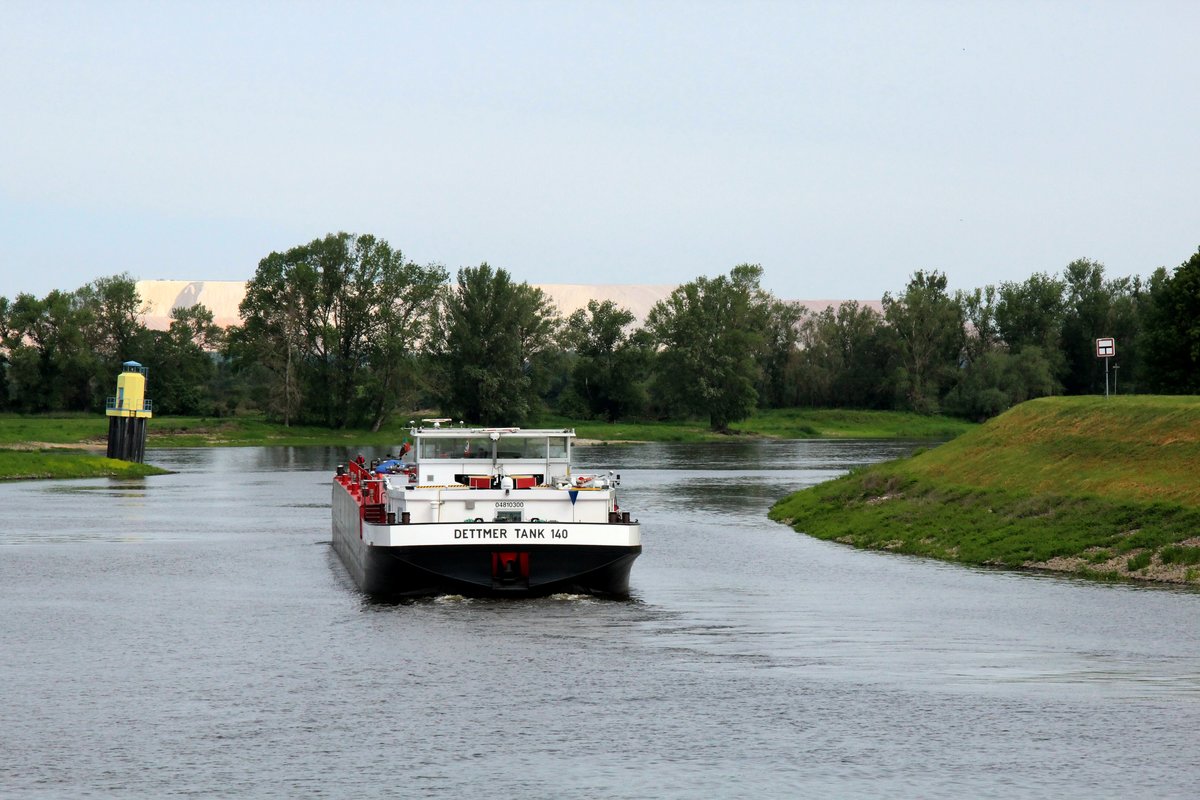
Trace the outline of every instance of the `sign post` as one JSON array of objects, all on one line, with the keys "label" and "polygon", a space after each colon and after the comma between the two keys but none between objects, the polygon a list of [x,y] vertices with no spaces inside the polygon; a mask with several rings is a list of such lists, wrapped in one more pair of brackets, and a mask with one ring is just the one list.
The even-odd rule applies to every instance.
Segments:
[{"label": "sign post", "polygon": [[1106,337],[1102,338],[1097,338],[1095,342],[1097,357],[1105,359],[1105,397],[1109,398],[1109,363],[1111,358],[1115,356],[1115,339],[1111,337]]}]

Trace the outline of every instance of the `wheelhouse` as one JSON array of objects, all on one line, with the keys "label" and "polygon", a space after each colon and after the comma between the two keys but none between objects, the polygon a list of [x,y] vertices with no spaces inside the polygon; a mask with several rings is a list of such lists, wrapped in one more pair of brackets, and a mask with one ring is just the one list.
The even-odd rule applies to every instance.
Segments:
[{"label": "wheelhouse", "polygon": [[507,428],[412,428],[413,450],[417,481],[421,484],[446,486],[460,484],[474,488],[490,488],[508,477],[517,484],[516,489],[564,484],[570,480],[571,447],[575,432],[566,429],[546,430]]}]

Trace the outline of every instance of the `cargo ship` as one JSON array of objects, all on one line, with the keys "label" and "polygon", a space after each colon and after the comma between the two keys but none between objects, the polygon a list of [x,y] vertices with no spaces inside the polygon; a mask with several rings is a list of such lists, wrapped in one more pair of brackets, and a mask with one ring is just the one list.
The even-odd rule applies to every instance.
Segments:
[{"label": "cargo ship", "polygon": [[571,469],[574,430],[445,426],[440,418],[412,428],[399,458],[367,463],[361,456],[337,468],[332,487],[332,542],[337,553],[361,591],[374,598],[399,598],[456,594],[467,596],[538,596],[567,593],[627,598],[631,566],[641,551],[640,525],[618,502],[619,474],[578,474]]}]

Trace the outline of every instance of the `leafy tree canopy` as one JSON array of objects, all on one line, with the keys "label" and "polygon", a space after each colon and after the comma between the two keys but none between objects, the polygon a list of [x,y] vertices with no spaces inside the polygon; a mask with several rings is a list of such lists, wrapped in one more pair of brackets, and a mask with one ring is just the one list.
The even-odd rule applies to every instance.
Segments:
[{"label": "leafy tree canopy", "polygon": [[401,252],[375,236],[340,233],[326,236],[282,253],[272,253],[261,261],[240,308],[245,329],[235,338],[233,351],[244,364],[253,361],[264,366],[271,381],[267,387],[275,401],[271,409],[287,423],[297,418],[337,427],[363,422],[369,410],[375,423],[395,405],[389,398],[397,387],[398,371],[381,380],[375,370],[393,370],[388,356],[400,357],[414,344],[426,325],[430,297],[446,277],[440,266],[421,267],[405,261]]},{"label": "leafy tree canopy", "polygon": [[758,287],[763,272],[759,265],[744,264],[736,267],[727,275],[712,279],[701,277],[675,289],[670,296],[653,307],[646,323],[660,349],[657,369],[656,394],[667,409],[698,416],[707,416],[713,430],[726,430],[730,422],[746,418],[754,410],[758,396],[755,386],[760,376],[759,360],[765,343],[771,297]]},{"label": "leafy tree canopy", "polygon": [[555,354],[559,320],[556,307],[540,289],[514,281],[505,269],[494,269],[486,263],[458,271],[456,285],[442,292],[440,304],[440,327],[436,356],[441,376],[440,399],[444,410],[459,419],[490,425],[520,424],[532,419],[539,409],[541,392],[549,382],[548,360]]},{"label": "leafy tree canopy", "polygon": [[641,413],[646,402],[643,380],[652,355],[649,333],[633,327],[635,317],[629,310],[619,307],[611,301],[600,302],[592,299],[586,309],[577,309],[567,320],[563,339],[565,346],[576,354],[576,360],[572,369],[569,391],[582,403],[589,415],[611,420]]},{"label": "leafy tree canopy", "polygon": [[962,306],[946,293],[947,279],[944,273],[917,271],[910,280],[903,294],[896,296],[886,293],[883,298],[884,314],[895,338],[898,366],[893,374],[897,391],[910,409],[923,413],[935,413],[939,407],[939,399],[944,388],[953,380],[964,343],[964,312]]},{"label": "leafy tree canopy", "polygon": [[1200,248],[1196,253],[1169,274],[1164,268],[1156,271],[1150,279],[1149,300],[1144,322],[1144,341],[1142,352],[1145,360],[1148,389],[1166,393],[1200,393]]}]

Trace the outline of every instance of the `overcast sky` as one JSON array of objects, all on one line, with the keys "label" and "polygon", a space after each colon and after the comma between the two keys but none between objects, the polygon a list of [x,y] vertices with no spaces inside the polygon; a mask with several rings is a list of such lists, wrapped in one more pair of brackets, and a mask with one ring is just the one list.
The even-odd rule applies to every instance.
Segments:
[{"label": "overcast sky", "polygon": [[732,2],[358,3],[336,2],[0,2],[0,295],[76,288],[99,276],[127,272],[139,279],[245,280],[264,256],[339,230],[377,234],[419,263],[438,262],[452,270],[486,261],[532,283],[677,283],[753,261],[765,267],[764,286],[783,298],[876,298],[901,288],[916,269],[939,269],[961,289],[1062,270],[1075,257],[1102,261],[1112,276],[1142,274],[1185,261],[1200,244],[1200,2]]}]

